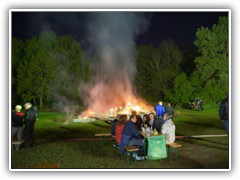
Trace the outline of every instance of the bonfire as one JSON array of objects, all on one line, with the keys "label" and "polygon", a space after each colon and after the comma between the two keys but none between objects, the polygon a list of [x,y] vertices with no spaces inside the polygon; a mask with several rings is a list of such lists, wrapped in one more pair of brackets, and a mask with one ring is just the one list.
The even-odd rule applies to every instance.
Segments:
[{"label": "bonfire", "polygon": [[130,102],[129,102],[124,106],[115,107],[111,108],[107,111],[101,113],[97,113],[89,109],[80,114],[75,121],[80,122],[87,122],[92,121],[98,119],[108,120],[112,120],[116,119],[118,115],[123,114],[125,114],[129,116],[131,115],[133,110],[135,110],[138,114],[139,115],[143,116],[145,114],[149,114],[150,112],[154,112],[154,110],[152,106],[148,105],[142,101],[139,105],[137,104],[133,104]]}]

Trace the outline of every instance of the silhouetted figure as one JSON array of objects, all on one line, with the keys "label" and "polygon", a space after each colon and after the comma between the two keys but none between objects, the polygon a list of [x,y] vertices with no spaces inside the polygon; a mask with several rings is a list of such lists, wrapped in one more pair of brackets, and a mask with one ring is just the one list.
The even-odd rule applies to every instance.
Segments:
[{"label": "silhouetted figure", "polygon": [[219,114],[219,116],[223,123],[223,126],[227,134],[229,134],[229,107],[228,96],[226,95],[225,99],[220,103]]},{"label": "silhouetted figure", "polygon": [[37,118],[37,113],[32,106],[32,104],[30,103],[26,103],[24,106],[25,110],[26,110],[25,114],[25,118],[24,122],[25,126],[25,139],[26,147],[34,147],[35,143],[35,125]]},{"label": "silhouetted figure", "polygon": [[173,120],[174,110],[171,105],[171,103],[168,103],[166,111],[171,117]]}]

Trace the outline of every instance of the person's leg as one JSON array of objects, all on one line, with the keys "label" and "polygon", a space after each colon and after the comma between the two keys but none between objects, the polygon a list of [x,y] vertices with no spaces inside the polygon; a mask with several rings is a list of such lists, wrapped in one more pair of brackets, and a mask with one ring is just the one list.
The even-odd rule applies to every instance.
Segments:
[{"label": "person's leg", "polygon": [[[17,128],[16,127],[12,127],[11,130],[11,138],[12,142],[14,139],[14,137],[17,132]],[[14,150],[14,145],[11,145],[11,149]]]},{"label": "person's leg", "polygon": [[140,139],[132,138],[129,143],[128,145],[132,146],[136,146],[140,148],[139,149],[137,153],[138,156],[142,156],[144,153],[144,147],[143,149],[144,145],[143,139]]},{"label": "person's leg", "polygon": [[[22,127],[18,127],[17,130],[17,139],[18,141],[22,141],[23,128]],[[16,150],[19,150],[21,145],[22,144],[18,144],[17,146],[16,144]]]},{"label": "person's leg", "polygon": [[143,139],[140,139],[132,138],[128,144],[128,145],[133,146],[143,146],[144,144],[143,143]]},{"label": "person's leg", "polygon": [[227,134],[229,134],[229,124],[227,120],[223,120],[223,126]]},{"label": "person's leg", "polygon": [[34,147],[35,145],[35,133],[34,124],[32,125],[31,134],[31,147]]},{"label": "person's leg", "polygon": [[30,125],[26,125],[25,128],[25,141],[26,147],[29,147],[30,145],[31,140],[30,133],[31,130]]}]

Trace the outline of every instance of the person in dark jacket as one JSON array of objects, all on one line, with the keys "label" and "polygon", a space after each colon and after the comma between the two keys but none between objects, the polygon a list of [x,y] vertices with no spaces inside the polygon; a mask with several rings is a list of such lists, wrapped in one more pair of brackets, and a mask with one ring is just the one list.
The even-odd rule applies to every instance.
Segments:
[{"label": "person in dark jacket", "polygon": [[174,110],[171,105],[171,103],[168,103],[166,111],[171,117],[171,119],[173,119],[174,111]]},{"label": "person in dark jacket", "polygon": [[219,116],[223,123],[223,126],[227,134],[229,134],[229,107],[228,96],[226,96],[224,100],[220,103],[219,112]]},{"label": "person in dark jacket", "polygon": [[142,118],[140,117],[142,116],[137,115],[137,111],[133,110],[132,113],[132,115],[135,115],[137,119],[137,120],[135,124],[136,127],[138,131],[139,131],[143,130],[141,129],[143,122]]},{"label": "person in dark jacket", "polygon": [[154,113],[150,113],[149,116],[150,120],[149,123],[152,130],[156,129],[159,133],[161,133],[161,129],[162,121],[161,123],[162,120],[156,117],[155,117]]},{"label": "person in dark jacket", "polygon": [[141,135],[139,133],[135,125],[137,119],[136,115],[131,115],[130,118],[131,119],[127,122],[126,123],[123,129],[122,134],[121,140],[119,145],[121,154],[126,154],[125,146],[126,147],[128,145],[134,146],[143,147],[143,139]]},{"label": "person in dark jacket", "polygon": [[25,114],[25,118],[24,122],[25,126],[25,141],[26,147],[34,147],[35,143],[35,132],[34,128],[36,121],[37,117],[37,113],[32,106],[32,104],[30,103],[26,103],[24,106],[25,110],[26,110]]},{"label": "person in dark jacket", "polygon": [[[24,114],[25,113],[21,112],[22,107],[21,105],[17,105],[15,108],[15,110],[12,114],[12,141],[14,140],[15,136],[16,135],[17,135],[17,139],[18,141],[22,141],[23,139],[23,128]],[[18,145],[15,145],[15,150],[17,150],[17,152],[20,148],[20,144],[16,144]]]}]

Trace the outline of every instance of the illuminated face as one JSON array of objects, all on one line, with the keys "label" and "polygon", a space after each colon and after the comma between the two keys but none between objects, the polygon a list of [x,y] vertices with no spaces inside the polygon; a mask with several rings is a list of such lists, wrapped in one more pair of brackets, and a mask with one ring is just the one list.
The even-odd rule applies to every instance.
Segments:
[{"label": "illuminated face", "polygon": [[163,118],[164,120],[168,119],[168,118],[167,114],[164,114]]},{"label": "illuminated face", "polygon": [[154,120],[154,114],[150,114],[149,118],[150,116],[150,120]]}]

